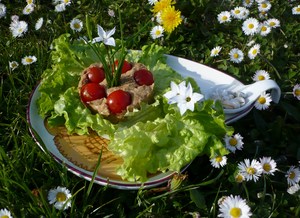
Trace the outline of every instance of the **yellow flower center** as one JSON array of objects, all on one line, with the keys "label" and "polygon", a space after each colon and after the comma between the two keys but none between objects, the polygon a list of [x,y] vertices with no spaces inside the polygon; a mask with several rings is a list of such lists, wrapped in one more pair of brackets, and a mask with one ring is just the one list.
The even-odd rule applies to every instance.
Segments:
[{"label": "yellow flower center", "polygon": [[267,172],[269,172],[271,169],[271,165],[269,163],[265,163],[263,166],[263,169]]},{"label": "yellow flower center", "polygon": [[251,0],[246,0],[245,3],[250,4]]},{"label": "yellow flower center", "polygon": [[256,173],[256,169],[252,167],[248,167],[246,171],[248,174],[252,175]]},{"label": "yellow flower center", "polygon": [[267,8],[267,4],[266,3],[262,3],[261,7],[263,8]]},{"label": "yellow flower center", "polygon": [[34,60],[31,58],[27,58],[24,60],[28,63],[30,63]]},{"label": "yellow flower center", "polygon": [[233,57],[237,59],[239,56],[236,52],[233,56]]},{"label": "yellow flower center", "polygon": [[224,21],[228,20],[228,17],[227,16],[223,16],[222,19]]},{"label": "yellow flower center", "polygon": [[155,33],[155,35],[159,36],[161,33],[161,31],[160,30],[156,30]]},{"label": "yellow flower center", "polygon": [[261,32],[262,30],[263,32],[267,30],[267,27],[266,26],[262,26],[261,28]]},{"label": "yellow flower center", "polygon": [[64,0],[65,5],[66,4],[70,2],[70,0]]},{"label": "yellow flower center", "polygon": [[215,158],[216,162],[220,163],[223,159],[222,156],[218,156]]},{"label": "yellow flower center", "polygon": [[296,96],[300,96],[300,89],[296,89],[294,92],[294,93]]},{"label": "yellow flower center", "polygon": [[271,27],[274,26],[275,26],[275,22],[271,21],[269,24]]},{"label": "yellow flower center", "polygon": [[239,174],[235,177],[235,181],[239,183],[243,182],[244,181],[244,177],[240,174]]},{"label": "yellow flower center", "polygon": [[75,29],[80,29],[81,25],[79,23],[75,23],[74,26]]},{"label": "yellow flower center", "polygon": [[230,213],[231,217],[236,218],[240,217],[242,214],[242,212],[240,208],[234,207],[230,209]]},{"label": "yellow flower center", "polygon": [[299,12],[300,12],[300,7],[296,8],[296,11]]},{"label": "yellow flower center", "polygon": [[291,172],[289,175],[290,180],[291,179],[294,179],[296,175],[295,172]]},{"label": "yellow flower center", "polygon": [[258,102],[261,104],[265,104],[266,102],[266,98],[264,97],[259,97]]},{"label": "yellow flower center", "polygon": [[249,30],[250,29],[253,29],[254,27],[254,23],[253,25],[252,23],[248,25]]},{"label": "yellow flower center", "polygon": [[237,141],[235,138],[232,138],[229,140],[229,144],[232,146],[236,146],[238,142]]},{"label": "yellow flower center", "polygon": [[1,216],[1,218],[8,218],[10,217],[6,215],[2,215],[4,216]]},{"label": "yellow flower center", "polygon": [[236,14],[240,14],[240,9],[239,11],[238,9],[233,12]]},{"label": "yellow flower center", "polygon": [[253,49],[252,54],[255,55],[257,54],[257,49]]},{"label": "yellow flower center", "polygon": [[265,77],[263,75],[259,75],[258,78],[258,80],[265,80]]},{"label": "yellow flower center", "polygon": [[66,197],[67,198],[65,194],[66,193],[60,192],[58,192],[56,196],[56,200],[59,202],[63,202],[66,201]]}]

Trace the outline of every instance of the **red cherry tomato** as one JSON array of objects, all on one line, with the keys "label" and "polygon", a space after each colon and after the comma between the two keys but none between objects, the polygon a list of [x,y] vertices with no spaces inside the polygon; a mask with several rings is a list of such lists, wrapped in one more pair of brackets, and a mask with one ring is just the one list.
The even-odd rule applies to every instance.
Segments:
[{"label": "red cherry tomato", "polygon": [[98,83],[102,82],[105,78],[105,74],[104,69],[96,66],[95,66],[88,68],[88,72],[87,74],[88,78],[91,83]]},{"label": "red cherry tomato", "polygon": [[149,71],[145,69],[141,69],[137,71],[134,74],[134,78],[137,84],[141,86],[142,85],[148,85],[148,86],[153,84],[154,83],[154,79],[152,73]]},{"label": "red cherry tomato", "polygon": [[126,109],[129,104],[130,106],[132,99],[131,101],[131,97],[130,93],[127,92],[122,90],[116,90],[108,95],[107,100],[107,105],[111,113],[115,114],[120,113]]},{"label": "red cherry tomato", "polygon": [[104,86],[101,85],[97,83],[88,83],[81,87],[81,89],[80,96],[82,101],[85,102],[94,101],[92,100],[100,99],[104,97],[106,97],[106,92]]},{"label": "red cherry tomato", "polygon": [[[124,60],[121,72],[123,74],[132,69],[132,65],[128,62],[125,60]],[[115,65],[117,68],[118,64],[118,60],[115,61]]]}]

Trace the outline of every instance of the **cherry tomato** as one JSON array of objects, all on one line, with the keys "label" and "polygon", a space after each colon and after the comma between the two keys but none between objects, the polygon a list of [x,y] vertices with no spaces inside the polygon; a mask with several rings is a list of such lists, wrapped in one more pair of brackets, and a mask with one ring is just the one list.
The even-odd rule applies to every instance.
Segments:
[{"label": "cherry tomato", "polygon": [[94,101],[92,100],[100,99],[104,97],[106,97],[106,92],[104,86],[101,85],[97,83],[88,83],[81,87],[81,89],[80,96],[82,101],[85,102]]},{"label": "cherry tomato", "polygon": [[140,85],[152,85],[154,83],[154,79],[152,73],[149,71],[145,69],[141,69],[139,70],[134,73],[134,78],[137,84]]},{"label": "cherry tomato", "polygon": [[95,66],[88,68],[88,72],[87,74],[88,78],[91,83],[99,83],[103,81],[105,77],[105,74],[104,69],[96,66]]},{"label": "cherry tomato", "polygon": [[129,104],[130,106],[132,99],[131,101],[131,97],[130,93],[127,92],[122,90],[116,90],[108,95],[107,98],[107,105],[111,113],[115,114],[120,113],[126,109]]},{"label": "cherry tomato", "polygon": [[[132,65],[128,62],[125,60],[124,61],[121,72],[123,74],[132,69]],[[118,60],[115,61],[115,65],[117,68],[118,64]]]}]

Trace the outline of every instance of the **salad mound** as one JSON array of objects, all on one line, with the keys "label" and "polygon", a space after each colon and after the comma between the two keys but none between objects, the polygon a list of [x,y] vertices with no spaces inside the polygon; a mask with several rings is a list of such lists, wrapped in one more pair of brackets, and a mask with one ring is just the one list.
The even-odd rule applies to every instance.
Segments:
[{"label": "salad mound", "polygon": [[[223,145],[223,136],[232,135],[233,129],[225,124],[225,118],[221,104],[209,99],[193,105],[193,110],[188,110],[183,113],[176,105],[171,103],[164,95],[171,91],[170,84],[178,84],[184,81],[188,82],[195,91],[200,92],[200,89],[192,78],[184,78],[166,64],[166,52],[162,46],[153,45],[144,46],[141,51],[130,51],[127,56],[127,60],[131,63],[142,63],[153,75],[155,82],[153,89],[153,103],[141,103],[139,108],[125,113],[123,121],[118,123],[113,123],[98,113],[94,113],[83,104],[78,93],[78,84],[82,71],[94,63],[98,62],[97,57],[89,45],[79,41],[71,41],[70,35],[65,34],[54,40],[54,49],[52,53],[52,68],[44,71],[39,88],[40,97],[37,101],[40,116],[47,118],[49,126],[64,126],[69,134],[88,135],[91,130],[101,136],[105,135],[109,137],[108,149],[123,159],[123,163],[117,168],[117,172],[124,180],[144,182],[148,180],[148,175],[169,170],[178,172],[184,167],[200,155],[224,155],[229,153]],[[104,46],[98,45],[97,49],[104,50]]]}]

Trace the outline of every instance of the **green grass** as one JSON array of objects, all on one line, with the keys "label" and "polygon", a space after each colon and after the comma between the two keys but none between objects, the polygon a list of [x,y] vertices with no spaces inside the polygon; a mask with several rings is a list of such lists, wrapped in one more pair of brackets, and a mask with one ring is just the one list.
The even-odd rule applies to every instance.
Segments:
[{"label": "green grass", "polygon": [[[298,5],[299,1],[271,1],[272,8],[268,16],[280,19],[281,27],[273,31],[267,37],[245,36],[240,28],[242,22],[235,20],[227,24],[219,24],[216,18],[219,12],[232,9],[236,6],[241,5],[241,1],[182,0],[177,2],[175,6],[186,17],[187,22],[176,28],[174,32],[155,42],[166,47],[170,54],[182,57],[211,66],[239,79],[245,83],[253,82],[251,78],[256,70],[263,69],[269,72],[271,77],[280,85],[283,95],[279,104],[272,103],[267,111],[252,110],[248,115],[232,125],[244,138],[244,150],[228,156],[228,164],[222,169],[215,169],[210,165],[209,158],[204,156],[196,158],[185,173],[189,176],[177,188],[167,192],[166,184],[149,190],[125,191],[90,183],[70,173],[47,153],[42,152],[31,136],[26,118],[26,111],[30,94],[40,79],[43,71],[51,66],[50,57],[52,40],[64,33],[68,32],[75,38],[86,35],[86,29],[79,33],[72,32],[68,23],[75,17],[84,20],[86,15],[90,16],[93,24],[102,24],[105,29],[110,29],[119,23],[117,17],[112,18],[107,15],[108,8],[114,9],[117,16],[116,5],[120,5],[124,29],[125,38],[137,32],[152,18],[151,7],[146,0],[102,1],[73,1],[64,12],[56,13],[50,1],[35,0],[36,8],[31,15],[22,15],[22,10],[26,5],[26,1],[0,1],[8,7],[6,17],[0,18],[0,161],[0,209],[5,208],[9,209],[14,217],[188,217],[216,217],[218,213],[217,201],[222,195],[238,195],[247,200],[254,217],[300,217],[300,196],[288,194],[285,174],[291,165],[299,166],[300,154],[300,103],[292,94],[293,86],[300,82],[299,42],[300,38],[300,15],[291,15],[292,7]],[[273,176],[266,176],[255,183],[251,181],[240,184],[234,182],[233,175],[238,163],[246,158],[252,159],[268,155],[277,162],[278,172]],[[58,186],[68,187],[72,194],[72,207],[64,211],[57,210],[48,203],[47,196],[49,190]],[[252,39],[261,44],[261,53],[255,60],[246,59],[241,64],[234,64],[229,61],[227,54],[231,48],[237,47],[247,52],[247,43]],[[20,20],[24,20],[29,23],[29,30],[23,37],[13,38],[9,30],[10,17],[15,14],[20,16]],[[154,43],[149,34],[151,24],[131,43],[129,49],[141,49],[142,45]],[[38,61],[31,65],[23,66],[20,59],[27,55],[35,55]],[[214,58],[210,57],[210,50],[218,45],[223,47],[220,56]],[[34,24],[39,17],[44,17],[44,24],[40,30],[34,30]],[[14,60],[19,61],[19,67],[12,71],[7,63]],[[253,8],[251,13],[257,15],[257,11]],[[117,31],[115,38],[121,37]],[[261,198],[257,198],[257,193],[261,194]]]}]

